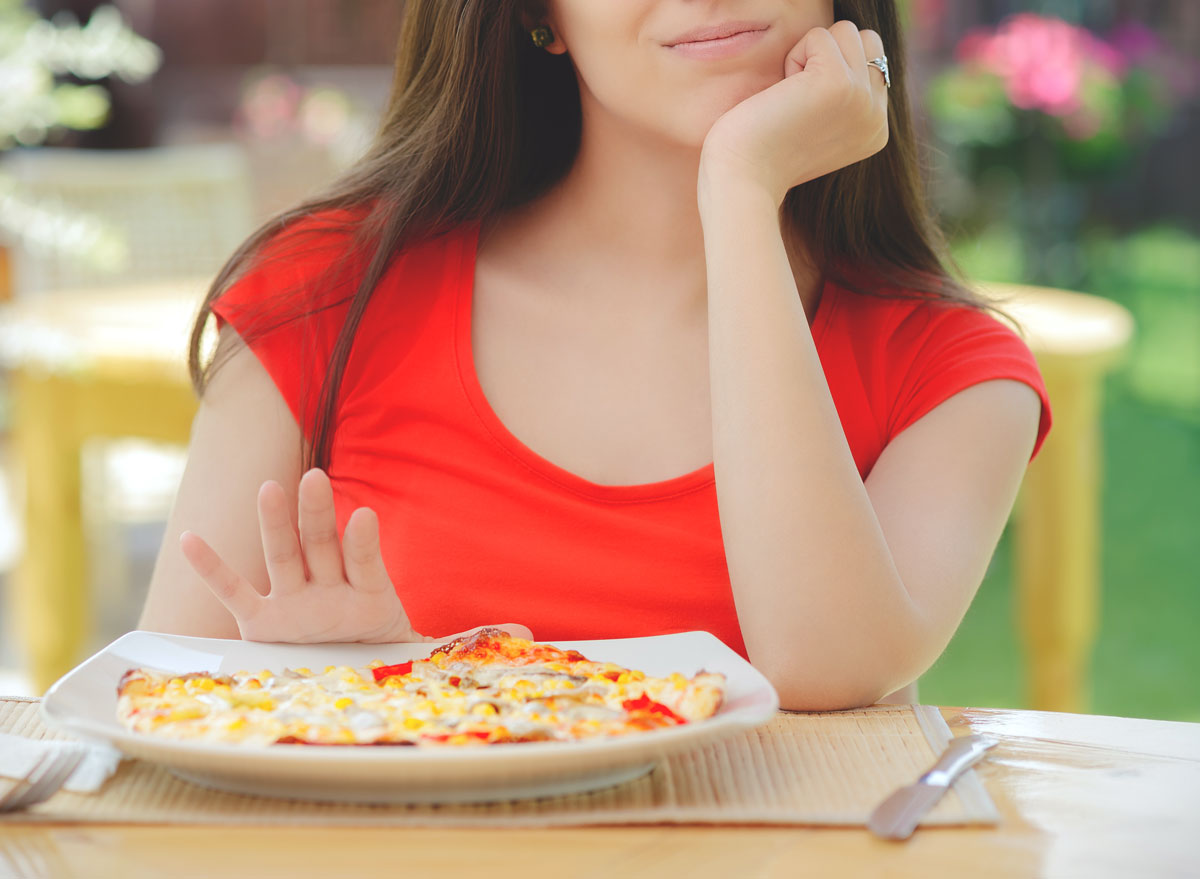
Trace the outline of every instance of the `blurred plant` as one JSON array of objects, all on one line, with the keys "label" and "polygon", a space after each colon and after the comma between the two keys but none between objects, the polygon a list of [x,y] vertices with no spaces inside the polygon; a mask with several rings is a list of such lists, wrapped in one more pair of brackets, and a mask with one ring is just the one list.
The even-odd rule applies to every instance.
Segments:
[{"label": "blurred plant", "polygon": [[43,143],[56,129],[88,130],[104,125],[110,108],[108,92],[102,86],[59,81],[63,75],[93,82],[113,75],[130,82],[142,82],[154,74],[162,62],[159,48],[130,29],[115,6],[100,6],[83,26],[70,14],[56,16],[52,23],[41,19],[20,0],[0,0],[0,148]]},{"label": "blurred plant", "polygon": [[235,126],[249,137],[260,140],[291,139],[298,137],[327,151],[336,164],[344,168],[359,157],[369,144],[373,132],[370,114],[356,104],[344,91],[328,85],[305,86],[285,74],[268,69],[256,71],[247,79],[235,117]]},{"label": "blurred plant", "polygon": [[1008,19],[995,29],[973,31],[958,44],[958,63],[935,78],[930,87],[930,109],[939,135],[950,144],[983,148],[1006,148],[1035,136],[1048,139],[1055,147],[1064,171],[1088,174],[1115,171],[1141,145],[1164,129],[1176,104],[1195,94],[1200,84],[1200,64],[1174,51],[1155,32],[1138,23],[1121,24],[1105,38],[1060,19],[1026,13]]},{"label": "blurred plant", "polygon": [[959,166],[960,179],[946,191],[949,213],[955,214],[955,198],[976,214],[968,219],[976,226],[1012,222],[1021,240],[1026,280],[1068,284],[1080,279],[1079,231],[1089,215],[1088,194],[1081,184],[1118,178],[1138,152],[1169,125],[1174,107],[1194,94],[1200,84],[1200,64],[1173,51],[1161,38],[1141,24],[1123,24],[1104,38],[1060,19],[1025,13],[1008,18],[995,28],[973,31],[959,42],[955,64],[931,81],[928,106],[935,129]]},{"label": "blurred plant", "polygon": [[957,46],[957,64],[936,77],[930,87],[930,109],[939,135],[951,145],[989,149],[1003,149],[1026,144],[1030,138],[1040,138],[1052,144],[1060,169],[1086,175],[1115,171],[1142,145],[1165,128],[1175,104],[1193,94],[1200,83],[1200,71],[1193,59],[1181,57],[1144,25],[1129,23],[1116,28],[1106,39],[1063,20],[1026,13],[1009,18],[996,28],[969,33]]},{"label": "blurred plant", "polygon": [[[110,110],[109,92],[95,81],[114,76],[129,82],[142,82],[154,74],[162,62],[159,47],[133,32],[115,6],[100,6],[83,26],[70,14],[60,14],[51,21],[42,20],[21,0],[0,0],[0,151],[42,144],[64,130],[93,130],[106,124]],[[33,199],[12,179],[0,174],[0,229],[33,250],[51,251],[86,260],[99,269],[117,268],[125,257],[122,237],[101,220]],[[85,83],[62,81],[67,76]]]}]

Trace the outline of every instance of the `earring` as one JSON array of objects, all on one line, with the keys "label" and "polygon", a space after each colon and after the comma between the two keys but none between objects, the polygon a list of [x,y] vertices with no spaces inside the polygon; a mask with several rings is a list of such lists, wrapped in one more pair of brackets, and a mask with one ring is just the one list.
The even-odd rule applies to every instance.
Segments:
[{"label": "earring", "polygon": [[531,31],[532,41],[537,48],[542,48],[555,40],[549,28],[544,26],[540,26]]}]

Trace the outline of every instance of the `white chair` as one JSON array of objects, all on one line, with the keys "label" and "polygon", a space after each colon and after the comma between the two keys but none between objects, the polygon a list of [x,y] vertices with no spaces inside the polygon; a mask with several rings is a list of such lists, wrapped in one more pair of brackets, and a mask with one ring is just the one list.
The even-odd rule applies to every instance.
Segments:
[{"label": "white chair", "polygon": [[58,289],[98,288],[129,283],[213,275],[251,229],[253,214],[248,164],[242,148],[229,142],[121,151],[42,149],[11,152],[0,166],[0,171],[14,181],[16,196],[61,214],[96,218],[123,242],[127,257],[108,269],[101,269],[61,248],[38,247],[35,243],[16,241],[12,257],[12,283],[14,299]]}]

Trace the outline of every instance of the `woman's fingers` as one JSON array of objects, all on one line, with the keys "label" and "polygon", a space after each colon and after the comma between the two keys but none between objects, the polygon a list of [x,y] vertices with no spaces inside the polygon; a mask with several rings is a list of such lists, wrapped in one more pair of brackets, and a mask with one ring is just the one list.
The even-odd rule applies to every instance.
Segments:
[{"label": "woman's fingers", "polygon": [[530,629],[522,625],[513,623],[497,624],[495,627],[504,630],[514,637],[525,639],[530,641],[534,640],[533,635]]},{"label": "woman's fingers", "polygon": [[277,482],[269,481],[262,485],[258,497],[258,509],[262,544],[272,592],[298,589],[306,583],[307,577],[299,540],[291,517],[289,501],[282,487]]},{"label": "woman's fingers", "polygon": [[368,508],[361,508],[353,512],[344,531],[342,547],[346,578],[352,588],[377,609],[372,621],[376,626],[374,632],[363,640],[374,642],[396,642],[429,641],[414,630],[386,569],[380,547],[378,520],[374,511]]},{"label": "woman's fingers", "polygon": [[851,76],[863,85],[867,85],[869,70],[867,66],[868,55],[866,55],[861,33],[856,25],[849,21],[838,21],[830,29],[830,33],[841,52]]},{"label": "woman's fingers", "polygon": [[846,64],[837,43],[828,29],[819,27],[811,30],[796,44],[785,59],[784,73],[787,78],[795,73],[834,63]]},{"label": "woman's fingers", "polygon": [[881,72],[868,65],[868,61],[885,55],[882,39],[877,32],[869,29],[861,30],[851,21],[838,21],[829,28],[814,28],[794,47],[785,60],[785,76],[789,76],[796,72],[809,69],[813,65],[834,66],[840,58],[845,71],[855,82],[870,86],[873,94],[887,93]]},{"label": "woman's fingers", "polygon": [[478,626],[471,629],[441,638],[427,638],[431,641],[447,641],[469,636],[474,634],[485,628],[498,628],[515,637],[527,640],[534,640],[531,630],[523,625],[512,623],[504,623],[485,626]]},{"label": "woman's fingers", "polygon": [[[875,30],[865,29],[859,32],[859,39],[863,48],[863,53],[864,57],[867,61],[886,55],[886,51],[881,37]],[[880,71],[872,69],[872,72],[877,73]],[[878,78],[882,81],[882,75]]]},{"label": "woman's fingers", "polygon": [[355,588],[365,592],[379,592],[394,589],[381,554],[378,521],[376,514],[370,508],[359,508],[351,516],[344,531],[342,549],[346,579]]},{"label": "woman's fingers", "polygon": [[332,489],[328,476],[321,469],[312,469],[305,473],[299,484],[299,532],[300,542],[310,581],[319,584],[339,584],[345,582],[346,576],[344,570]]},{"label": "woman's fingers", "polygon": [[230,568],[204,540],[189,531],[184,531],[180,538],[180,547],[185,558],[214,594],[236,619],[240,627],[243,622],[251,620],[260,609],[263,598],[252,585]]}]

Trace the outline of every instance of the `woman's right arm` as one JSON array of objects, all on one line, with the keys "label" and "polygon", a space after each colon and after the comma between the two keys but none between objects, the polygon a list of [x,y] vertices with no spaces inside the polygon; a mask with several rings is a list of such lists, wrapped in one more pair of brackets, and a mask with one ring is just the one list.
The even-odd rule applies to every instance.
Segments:
[{"label": "woman's right arm", "polygon": [[239,638],[237,621],[186,560],[180,547],[180,535],[187,530],[202,536],[230,566],[263,594],[268,593],[269,583],[257,511],[257,499],[261,485],[270,480],[282,485],[291,509],[296,509],[302,466],[302,436],[294,416],[265,368],[227,324],[220,332],[218,354],[224,361],[205,390],[192,430],[187,465],[159,552],[139,624],[140,629],[204,637]]},{"label": "woman's right arm", "polygon": [[[193,425],[188,462],[156,564],[139,627],[147,630],[205,637],[305,643],[328,641],[405,642],[434,640],[414,631],[383,562],[376,513],[364,507],[354,511],[339,536],[332,489],[328,477],[318,469],[302,475],[303,442],[298,424],[269,374],[228,326],[221,333],[217,356],[229,355],[210,381]],[[517,637],[532,639],[532,633],[523,625],[508,623],[497,626]]]}]

